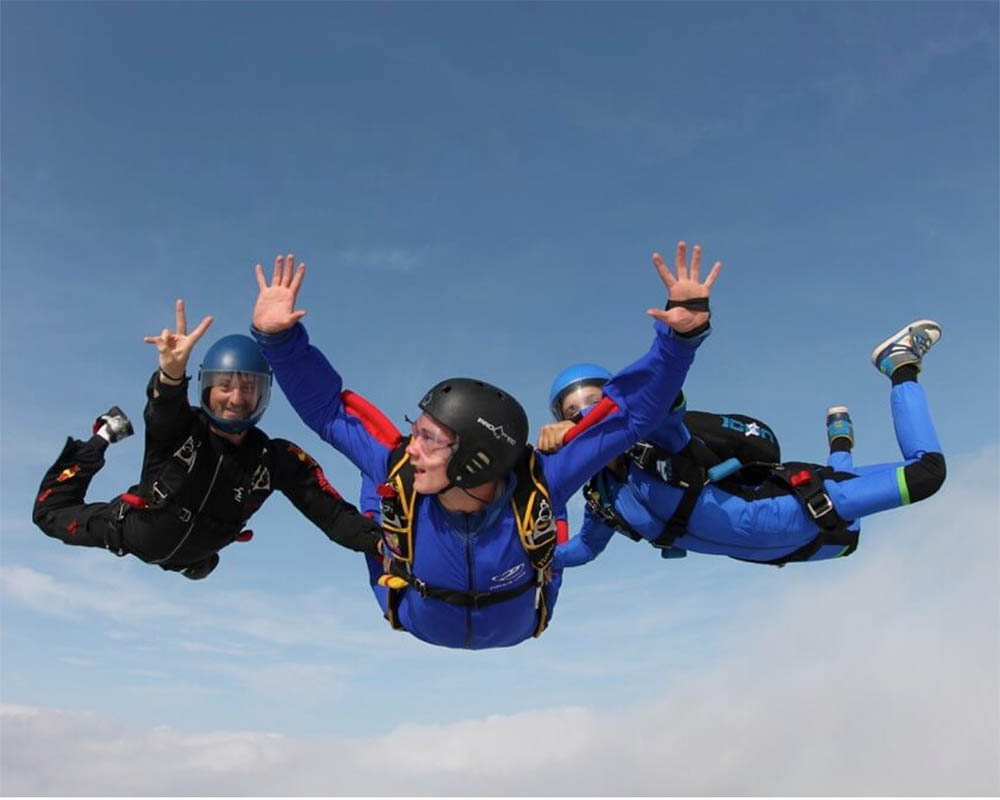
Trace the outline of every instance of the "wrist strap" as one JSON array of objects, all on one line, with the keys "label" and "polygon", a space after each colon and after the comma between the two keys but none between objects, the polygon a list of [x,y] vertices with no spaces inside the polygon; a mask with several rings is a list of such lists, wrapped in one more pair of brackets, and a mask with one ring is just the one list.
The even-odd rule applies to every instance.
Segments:
[{"label": "wrist strap", "polygon": [[163,377],[170,381],[173,381],[179,383],[183,382],[187,376],[182,374],[181,378],[172,376],[167,373],[161,368],[159,368],[159,374]]},{"label": "wrist strap", "polygon": [[694,311],[709,311],[709,297],[695,298],[684,300],[677,300],[669,299],[664,310],[669,310],[672,308],[679,307]]}]

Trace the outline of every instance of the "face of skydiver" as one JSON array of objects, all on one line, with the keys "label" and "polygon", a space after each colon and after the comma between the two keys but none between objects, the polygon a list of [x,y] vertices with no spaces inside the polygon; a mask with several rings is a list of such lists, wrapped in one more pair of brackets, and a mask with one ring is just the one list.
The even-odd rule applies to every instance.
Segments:
[{"label": "face of skydiver", "polygon": [[[574,422],[579,422],[585,414],[603,398],[602,386],[584,385],[570,392],[561,401],[560,408],[563,420],[570,420]],[[614,459],[606,465],[612,469],[618,459]]]},{"label": "face of skydiver", "polygon": [[212,385],[209,391],[208,402],[211,412],[221,420],[246,420],[256,411],[261,395],[261,381],[263,376],[249,373],[219,372],[212,375]]},{"label": "face of skydiver", "polygon": [[562,398],[560,408],[563,420],[571,420],[577,423],[582,417],[582,412],[591,408],[600,401],[603,395],[602,387],[594,385],[584,385],[575,389]]},{"label": "face of skydiver", "polygon": [[411,440],[406,449],[415,471],[414,488],[418,494],[436,494],[448,486],[447,466],[457,446],[457,437],[455,433],[427,413],[423,413],[411,426]]}]

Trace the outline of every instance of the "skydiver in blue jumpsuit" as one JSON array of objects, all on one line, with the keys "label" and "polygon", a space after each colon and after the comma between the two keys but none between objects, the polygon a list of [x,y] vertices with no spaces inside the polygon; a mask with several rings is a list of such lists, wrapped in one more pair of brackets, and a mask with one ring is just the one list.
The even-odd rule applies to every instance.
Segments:
[{"label": "skydiver in blue jumpsuit", "polygon": [[[860,517],[923,500],[937,491],[945,479],[945,460],[931,419],[924,391],[916,380],[925,354],[940,339],[941,327],[931,320],[915,321],[881,343],[872,354],[873,365],[891,380],[890,400],[892,418],[903,461],[855,468],[851,456],[853,436],[847,407],[828,409],[828,434],[831,450],[825,471],[820,465],[798,464],[783,475],[811,485],[807,499],[786,480],[740,481],[739,474],[687,490],[671,484],[624,456],[589,483],[588,504],[580,533],[556,549],[556,567],[578,566],[594,559],[604,548],[616,530],[654,542],[665,558],[683,557],[687,551],[730,556],[738,559],[781,566],[790,561],[822,560],[850,554],[856,548]],[[582,364],[565,369],[554,382],[550,396],[553,414],[560,421],[543,429],[538,449],[553,451],[576,420],[585,419],[590,406],[600,398],[606,371],[596,365]],[[684,407],[680,397],[665,420],[645,440],[665,453],[680,454],[692,439],[683,421]],[[686,496],[693,497],[689,515],[679,529],[675,515]]]},{"label": "skydiver in blue jumpsuit", "polygon": [[534,458],[527,443],[528,419],[518,402],[495,386],[474,379],[456,378],[437,383],[419,403],[422,413],[411,425],[411,435],[406,439],[374,405],[344,387],[340,376],[308,338],[294,305],[304,274],[304,263],[295,267],[294,256],[277,257],[270,285],[257,265],[258,297],[253,314],[253,331],[289,401],[306,424],[354,462],[370,484],[399,498],[390,481],[391,460],[403,453],[412,473],[414,538],[405,581],[391,571],[407,559],[398,538],[389,533],[383,504],[383,560],[368,558],[374,590],[384,614],[414,636],[432,644],[469,649],[510,646],[540,632],[559,592],[561,570],[536,567],[523,542],[515,503],[525,462],[541,466],[538,481],[554,507],[562,504],[601,466],[654,430],[666,412],[660,398],[678,394],[697,347],[708,333],[708,296],[722,266],[717,261],[704,282],[699,279],[700,248],[695,247],[688,267],[686,245],[678,244],[675,278],[657,253],[652,260],[670,295],[666,308],[646,312],[656,319],[654,343],[646,354],[611,378],[603,389],[607,400],[594,413],[590,428],[556,454]]}]

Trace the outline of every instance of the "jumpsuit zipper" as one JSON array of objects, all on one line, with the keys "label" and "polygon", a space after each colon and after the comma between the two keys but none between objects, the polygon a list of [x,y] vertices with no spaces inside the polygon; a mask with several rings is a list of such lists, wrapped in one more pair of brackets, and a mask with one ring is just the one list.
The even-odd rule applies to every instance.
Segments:
[{"label": "jumpsuit zipper", "polygon": [[181,540],[171,552],[165,557],[150,563],[162,563],[171,559],[183,545],[192,532],[198,520],[198,516],[203,509],[210,495],[216,481],[224,456],[220,454],[208,488],[197,510],[194,514],[190,526]]}]

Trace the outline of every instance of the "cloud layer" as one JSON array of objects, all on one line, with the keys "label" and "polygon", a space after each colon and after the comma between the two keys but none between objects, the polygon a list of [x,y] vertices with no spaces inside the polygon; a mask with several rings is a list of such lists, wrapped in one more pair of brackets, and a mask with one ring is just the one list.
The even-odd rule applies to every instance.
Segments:
[{"label": "cloud layer", "polygon": [[[401,723],[382,735],[361,738],[284,736],[263,731],[192,732],[163,727],[145,729],[101,715],[10,705],[2,707],[2,773],[4,794],[309,794],[630,795],[851,794],[976,795],[1000,792],[1000,726],[998,722],[997,453],[992,448],[951,476],[947,493],[918,510],[893,511],[850,562],[818,566],[814,573],[786,570],[788,589],[767,598],[767,608],[751,597],[731,614],[713,668],[647,675],[648,701],[615,711],[548,706],[542,696],[538,710],[441,724]],[[400,717],[406,717],[406,697],[400,697]],[[310,682],[316,675],[300,674],[294,680]]]}]

